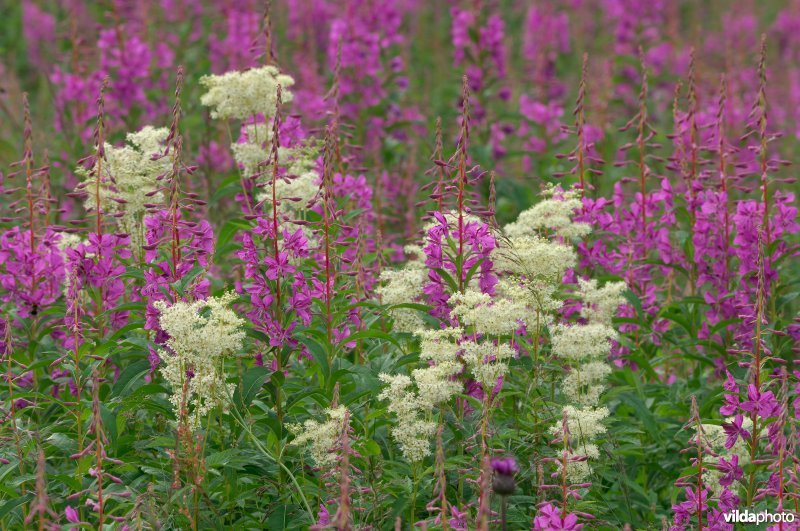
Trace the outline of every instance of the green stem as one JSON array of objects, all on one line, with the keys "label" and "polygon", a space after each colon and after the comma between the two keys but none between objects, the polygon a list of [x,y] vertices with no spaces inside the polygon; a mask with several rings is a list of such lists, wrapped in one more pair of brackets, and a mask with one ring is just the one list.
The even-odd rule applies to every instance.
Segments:
[{"label": "green stem", "polygon": [[412,497],[410,507],[410,514],[409,524],[413,529],[415,520],[415,508],[417,499],[418,481],[418,471],[417,469],[418,465],[415,461],[412,466],[412,474],[413,478],[412,483]]}]

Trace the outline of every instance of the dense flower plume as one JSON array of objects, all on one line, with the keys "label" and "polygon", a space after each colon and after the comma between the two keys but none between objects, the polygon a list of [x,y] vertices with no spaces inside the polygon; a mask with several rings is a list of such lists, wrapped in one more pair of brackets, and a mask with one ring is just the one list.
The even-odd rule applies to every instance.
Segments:
[{"label": "dense flower plume", "polygon": [[382,529],[503,530],[660,529],[734,530],[741,515],[766,514],[770,531],[800,527],[800,260],[800,230],[793,163],[800,141],[800,2],[772,0],[736,3],[627,0],[423,1],[415,0],[136,0],[100,2],[21,0],[4,8],[0,36],[0,405],[0,526],[4,529]]}]

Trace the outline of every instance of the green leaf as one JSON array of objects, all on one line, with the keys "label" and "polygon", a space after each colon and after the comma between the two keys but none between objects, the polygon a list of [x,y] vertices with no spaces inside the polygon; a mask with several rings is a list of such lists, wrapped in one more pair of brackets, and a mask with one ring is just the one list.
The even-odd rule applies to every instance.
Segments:
[{"label": "green leaf", "polygon": [[229,448],[224,450],[211,454],[206,457],[206,465],[210,468],[221,468],[230,467],[240,469],[244,468],[244,465],[248,463],[249,459],[243,455],[241,449],[235,448]]},{"label": "green leaf", "polygon": [[350,335],[347,339],[347,342],[357,341],[357,340],[365,338],[370,338],[383,339],[390,342],[399,347],[401,346],[395,337],[385,332],[379,330],[371,329],[362,330]]},{"label": "green leaf", "polygon": [[150,365],[149,360],[139,360],[127,366],[121,373],[119,377],[112,387],[111,394],[112,397],[124,397],[132,391],[136,383],[143,380],[143,376],[149,371]]},{"label": "green leaf", "polygon": [[226,222],[220,230],[218,235],[216,249],[221,249],[230,243],[238,232],[241,230],[247,230],[251,228],[253,224],[242,219],[231,219]]},{"label": "green leaf", "polygon": [[306,337],[299,337],[300,341],[306,346],[313,356],[317,366],[322,372],[323,379],[326,383],[330,378],[331,370],[327,352],[325,348],[317,342],[310,338]]},{"label": "green leaf", "polygon": [[4,503],[0,508],[0,521],[7,522],[7,520],[5,520],[5,516],[15,509],[29,502],[33,498],[33,494],[25,494],[27,495],[14,499],[10,500]]},{"label": "green leaf", "polygon": [[264,384],[269,378],[273,371],[263,366],[256,366],[247,370],[243,375],[240,387],[238,387],[234,396],[234,403],[243,405],[246,407],[250,405],[262,388]]}]

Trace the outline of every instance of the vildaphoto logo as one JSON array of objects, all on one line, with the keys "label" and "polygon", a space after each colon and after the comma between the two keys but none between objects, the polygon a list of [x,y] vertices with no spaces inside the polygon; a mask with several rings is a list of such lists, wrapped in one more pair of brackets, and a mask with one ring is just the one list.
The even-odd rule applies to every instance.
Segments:
[{"label": "vildaphoto logo", "polygon": [[788,512],[777,512],[773,513],[768,511],[752,512],[747,509],[741,511],[737,509],[726,513],[723,516],[726,523],[751,523],[755,524],[772,523],[791,523],[795,521],[795,517],[794,513]]}]

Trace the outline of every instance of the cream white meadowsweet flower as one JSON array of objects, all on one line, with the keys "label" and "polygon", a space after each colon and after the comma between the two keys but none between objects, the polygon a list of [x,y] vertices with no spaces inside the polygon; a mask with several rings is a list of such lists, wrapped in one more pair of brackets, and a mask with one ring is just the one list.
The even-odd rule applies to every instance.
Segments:
[{"label": "cream white meadowsweet flower", "polygon": [[[607,431],[603,421],[610,415],[606,407],[596,408],[591,407],[579,408],[568,405],[563,408],[563,413],[566,418],[567,429],[569,433],[570,449],[570,455],[587,457],[589,460],[572,462],[567,465],[567,477],[571,483],[584,483],[591,475],[592,469],[589,461],[599,457],[599,451],[597,447],[592,441]],[[558,437],[563,437],[564,422],[562,421],[550,428],[550,433]]]},{"label": "cream white meadowsweet flower", "polygon": [[418,462],[430,453],[430,441],[435,432],[436,423],[430,420],[430,396],[425,401],[413,391],[411,378],[405,375],[394,375],[382,374],[378,376],[387,386],[378,397],[389,402],[388,410],[396,416],[396,423],[391,430],[391,434],[400,447],[406,459],[412,462]]},{"label": "cream white meadowsweet flower", "polygon": [[[573,447],[581,446],[580,444],[594,439],[600,435],[606,433],[606,427],[603,422],[609,415],[609,411],[606,407],[595,408],[591,407],[579,408],[569,405],[563,408],[562,412],[567,418],[567,426]],[[554,426],[550,428],[551,434],[558,436],[562,435],[563,427],[563,422],[559,422]]]},{"label": "cream white meadowsweet flower", "polygon": [[556,356],[569,363],[580,363],[593,360],[602,359],[610,354],[611,346],[610,340],[617,338],[618,334],[613,328],[607,325],[594,323],[569,325],[565,324],[556,324],[551,330],[553,351]]},{"label": "cream white meadowsweet flower", "polygon": [[538,232],[543,235],[553,234],[568,241],[580,238],[587,235],[591,232],[591,227],[588,223],[576,222],[572,219],[576,210],[582,206],[579,191],[574,189],[565,191],[558,187],[551,185],[541,194],[547,198],[520,214],[515,222],[505,226],[504,231],[511,238],[522,236],[529,236],[533,232]]},{"label": "cream white meadowsweet flower", "polygon": [[493,389],[497,384],[499,379],[508,373],[508,361],[514,356],[515,352],[507,343],[479,342],[466,341],[461,344],[464,352],[463,358],[474,379],[482,385],[483,389]]},{"label": "cream white meadowsweet flower", "polygon": [[500,280],[496,287],[496,292],[499,296],[516,301],[525,305],[529,310],[526,315],[525,321],[532,326],[537,324],[541,327],[553,321],[553,314],[563,306],[563,301],[556,297],[560,285],[536,279],[530,279],[523,277],[508,277]]},{"label": "cream white meadowsweet flower", "polygon": [[310,454],[317,465],[324,468],[333,467],[337,461],[337,456],[333,451],[345,428],[345,420],[348,410],[343,406],[326,410],[327,420],[321,422],[311,419],[307,420],[301,425],[290,425],[289,430],[296,435],[291,445],[307,447]]},{"label": "cream white meadowsweet flower", "polygon": [[267,119],[275,117],[277,102],[277,88],[279,84],[282,89],[282,102],[287,103],[293,100],[293,95],[288,89],[294,85],[294,79],[287,75],[281,74],[278,69],[273,66],[265,66],[244,71],[233,71],[220,75],[211,75],[202,77],[199,82],[208,90],[201,98],[201,104],[212,108],[211,117],[215,119],[237,119],[241,120],[261,116]]},{"label": "cream white meadowsweet flower", "polygon": [[530,232],[529,234],[513,236],[506,240],[501,240],[498,249],[493,256],[495,266],[498,270],[505,271],[530,279],[540,278],[555,284],[560,284],[566,270],[575,266],[577,262],[577,255],[571,246],[558,242],[553,242]]},{"label": "cream white meadowsweet flower", "polygon": [[610,325],[618,309],[625,301],[623,294],[627,290],[627,285],[623,282],[607,282],[602,288],[598,287],[598,283],[596,279],[585,280],[579,277],[579,295],[583,302],[581,316],[592,322]]},{"label": "cream white meadowsweet flower", "polygon": [[162,301],[156,301],[155,306],[160,313],[159,325],[170,336],[165,345],[169,348],[158,352],[164,364],[160,371],[172,389],[171,401],[176,413],[180,418],[184,384],[187,384],[186,403],[190,410],[189,423],[195,428],[201,419],[211,410],[216,407],[226,408],[235,384],[226,384],[223,364],[225,359],[242,348],[245,332],[241,329],[245,322],[228,306],[238,297],[233,293],[228,293],[220,297],[214,297],[190,303],[180,301],[170,305]]},{"label": "cream white meadowsweet flower", "polygon": [[[412,257],[403,268],[395,270],[385,269],[380,276],[381,283],[377,290],[383,304],[390,306],[416,302],[423,293],[423,288],[427,279],[427,270],[421,260]],[[394,331],[412,333],[423,328],[425,324],[419,310],[411,308],[393,308],[388,311],[394,320]],[[406,256],[422,257],[422,250],[416,246],[405,246]]]},{"label": "cream white meadowsweet flower", "polygon": [[[582,445],[579,449],[569,452],[569,457],[588,457],[588,460],[576,461],[572,461],[567,464],[567,477],[569,482],[573,484],[585,483],[590,477],[593,469],[589,460],[594,459],[599,458],[599,448],[594,444],[588,443]],[[561,469],[560,462],[558,469]]]},{"label": "cream white meadowsweet flower", "polygon": [[513,299],[505,298],[493,298],[487,294],[469,289],[462,293],[455,293],[450,298],[449,303],[452,307],[452,315],[457,316],[464,325],[473,327],[474,331],[485,335],[496,336],[510,335],[518,329],[528,313],[524,302],[518,302]]},{"label": "cream white meadowsweet flower", "polygon": [[[282,212],[298,213],[308,208],[319,194],[321,177],[318,169],[319,147],[315,139],[311,138],[295,146],[278,148],[278,165],[282,171],[275,184],[274,194]],[[262,122],[256,124],[249,124],[243,127],[244,140],[230,145],[235,160],[247,177],[255,177],[258,188],[256,199],[271,208],[273,198],[272,181],[273,174],[272,149],[273,130],[266,123]]]},{"label": "cream white meadowsweet flower", "polygon": [[420,340],[420,360],[428,360],[437,363],[456,362],[460,348],[455,342],[464,334],[463,328],[453,327],[448,328],[429,330],[421,329],[416,331],[415,334]]},{"label": "cream white meadowsweet flower", "polygon": [[[99,195],[103,213],[121,213],[117,220],[120,231],[130,236],[132,249],[140,249],[144,242],[143,218],[146,212],[145,204],[161,202],[164,198],[160,192],[149,195],[158,188],[158,178],[170,171],[172,164],[171,158],[163,156],[166,147],[164,143],[169,133],[168,129],[146,126],[139,131],[127,134],[127,144],[119,148],[105,143],[105,158],[96,166],[100,168]],[[97,174],[80,166],[75,173],[84,180],[79,187],[87,194],[85,204],[87,209],[95,209],[97,201]]]},{"label": "cream white meadowsweet flower", "polygon": [[598,404],[600,396],[605,389],[605,380],[611,372],[611,366],[607,363],[600,361],[594,361],[572,367],[567,375],[563,380],[561,386],[562,391],[567,399],[582,406],[594,406]]},{"label": "cream white meadowsweet flower", "polygon": [[400,446],[405,458],[412,462],[417,462],[430,453],[430,440],[434,433],[437,424],[431,420],[435,407],[449,400],[462,389],[462,384],[455,378],[464,368],[458,358],[459,348],[455,341],[464,333],[461,328],[447,328],[436,330],[419,330],[416,335],[420,338],[420,359],[430,362],[427,366],[413,370],[411,376],[382,374],[378,377],[387,385],[378,397],[389,402],[388,410],[396,416],[396,423],[390,432]]}]

